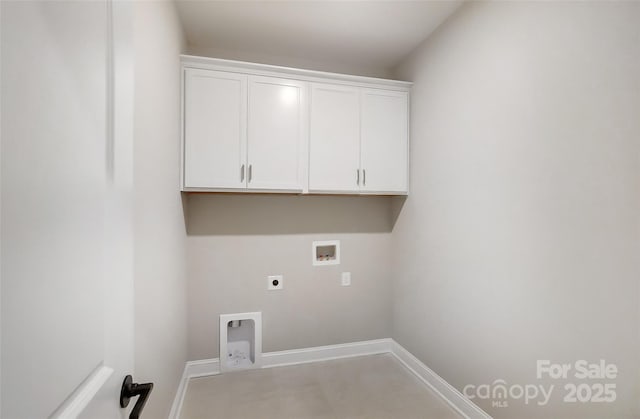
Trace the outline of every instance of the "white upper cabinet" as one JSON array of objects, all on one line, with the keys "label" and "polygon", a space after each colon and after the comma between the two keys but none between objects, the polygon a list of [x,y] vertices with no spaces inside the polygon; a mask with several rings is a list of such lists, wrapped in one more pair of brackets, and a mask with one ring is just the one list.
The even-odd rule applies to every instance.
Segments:
[{"label": "white upper cabinet", "polygon": [[361,99],[361,149],[360,162],[362,173],[361,191],[370,192],[390,193],[395,192],[407,192],[408,164],[408,93],[402,92],[374,89],[363,89]]},{"label": "white upper cabinet", "polygon": [[296,80],[251,76],[235,73],[186,68],[184,77],[184,190],[245,190],[249,189],[302,192],[304,187],[304,163],[307,127],[306,120],[306,110],[307,84]]},{"label": "white upper cabinet", "polygon": [[183,56],[183,145],[182,190],[210,192],[264,192],[337,194],[406,194],[408,190],[408,102],[411,83],[280,67],[199,57]]},{"label": "white upper cabinet", "polygon": [[408,92],[379,89],[360,88],[340,85],[312,84],[311,93],[311,105],[309,175],[309,191],[313,193],[360,193],[383,194],[405,194],[408,189]]},{"label": "white upper cabinet", "polygon": [[348,86],[321,84],[313,83],[311,89],[311,109],[309,159],[309,192],[349,192],[358,190],[358,173],[360,161],[360,92],[358,88]]},{"label": "white upper cabinet", "polygon": [[306,120],[307,110],[307,83],[293,80],[265,77],[249,76],[248,149],[248,188],[255,189],[303,191],[303,165],[307,128]]},{"label": "white upper cabinet", "polygon": [[184,188],[244,188],[246,184],[245,177],[242,172],[246,161],[247,75],[196,69],[186,69],[184,76]]}]

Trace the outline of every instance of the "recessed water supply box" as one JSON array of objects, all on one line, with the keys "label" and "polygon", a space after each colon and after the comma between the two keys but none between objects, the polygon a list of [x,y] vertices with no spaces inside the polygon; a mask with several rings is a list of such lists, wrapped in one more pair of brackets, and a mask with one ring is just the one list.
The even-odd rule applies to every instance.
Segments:
[{"label": "recessed water supply box", "polygon": [[261,312],[244,313],[226,314],[220,315],[220,366],[221,372],[254,368],[261,366],[262,346],[262,329]]},{"label": "recessed water supply box", "polygon": [[340,240],[331,240],[329,241],[316,241],[312,242],[312,262],[314,266],[331,265],[335,265],[340,264]]}]

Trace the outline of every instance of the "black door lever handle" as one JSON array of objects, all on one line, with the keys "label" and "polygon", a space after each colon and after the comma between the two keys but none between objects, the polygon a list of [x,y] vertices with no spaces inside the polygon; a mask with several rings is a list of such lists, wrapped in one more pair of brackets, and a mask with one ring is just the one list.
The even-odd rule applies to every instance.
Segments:
[{"label": "black door lever handle", "polygon": [[127,375],[124,380],[122,385],[120,397],[120,406],[123,408],[127,407],[131,398],[138,396],[139,397],[130,414],[129,419],[139,419],[140,415],[153,388],[153,383],[147,383],[141,384],[133,383],[132,377],[131,375]]}]

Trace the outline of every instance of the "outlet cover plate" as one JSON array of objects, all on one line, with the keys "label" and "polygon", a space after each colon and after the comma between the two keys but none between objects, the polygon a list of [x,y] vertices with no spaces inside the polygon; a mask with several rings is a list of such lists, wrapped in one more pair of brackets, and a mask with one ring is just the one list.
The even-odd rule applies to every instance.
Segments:
[{"label": "outlet cover plate", "polygon": [[349,272],[343,272],[341,276],[341,285],[344,286],[350,286],[351,284],[351,273]]},{"label": "outlet cover plate", "polygon": [[283,276],[281,275],[271,275],[267,277],[267,290],[282,290],[283,288]]}]

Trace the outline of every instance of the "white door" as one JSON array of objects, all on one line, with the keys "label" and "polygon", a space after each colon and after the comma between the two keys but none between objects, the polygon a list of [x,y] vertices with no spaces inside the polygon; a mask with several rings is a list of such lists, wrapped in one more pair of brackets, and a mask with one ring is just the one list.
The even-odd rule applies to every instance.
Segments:
[{"label": "white door", "polygon": [[129,5],[117,1],[112,14],[111,3],[104,1],[80,2],[3,2],[1,6],[1,175],[2,268],[1,272],[2,382],[1,417],[11,419],[34,419],[50,417],[75,417],[83,410],[85,418],[115,418],[125,414],[118,404],[119,386],[133,367],[133,320],[131,212],[131,92],[132,72],[129,51]]},{"label": "white door", "polygon": [[307,84],[299,81],[265,77],[249,76],[248,150],[248,189],[280,190],[303,191],[303,168],[302,161],[306,127],[305,119],[306,111]]},{"label": "white door", "polygon": [[363,89],[362,94],[361,147],[361,163],[362,175],[361,190],[369,192],[406,192],[408,187],[407,183],[408,175],[408,93],[375,89]]},{"label": "white door", "polygon": [[184,124],[184,188],[246,188],[246,129],[247,75],[196,69],[185,69]]},{"label": "white door", "polygon": [[351,192],[359,190],[360,178],[359,164],[360,142],[360,93],[358,88],[346,86],[313,83],[311,89],[311,103],[309,161],[309,191],[314,192]]}]

